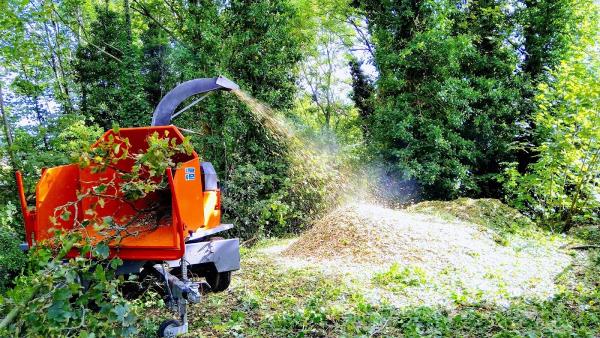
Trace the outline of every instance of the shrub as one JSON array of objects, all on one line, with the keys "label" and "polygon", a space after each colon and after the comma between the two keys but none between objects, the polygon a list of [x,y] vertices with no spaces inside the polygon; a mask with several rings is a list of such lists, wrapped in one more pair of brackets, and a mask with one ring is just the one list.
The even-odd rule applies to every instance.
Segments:
[{"label": "shrub", "polygon": [[47,336],[56,337],[92,337],[96,336],[111,337],[125,337],[134,336],[138,331],[136,316],[127,301],[121,297],[119,287],[121,280],[114,278],[114,270],[122,262],[118,259],[107,260],[108,250],[104,243],[92,248],[89,244],[82,246],[83,252],[92,252],[96,260],[73,259],[63,262],[64,255],[81,239],[74,233],[63,234],[57,233],[55,244],[60,246],[50,246],[38,245],[30,255],[29,264],[32,272],[17,278],[15,287],[6,293],[7,298],[0,302],[0,314],[3,314],[8,325],[0,327],[0,336],[17,336],[21,334],[37,337]]},{"label": "shrub", "polygon": [[223,196],[223,205],[226,219],[235,223],[238,235],[247,238],[257,235],[262,236],[272,236],[299,232],[307,226],[311,221],[336,200],[336,192],[340,191],[339,186],[333,188],[339,181],[336,164],[323,155],[305,151],[299,153],[291,151],[288,155],[288,162],[275,163],[276,170],[260,170],[260,162],[256,165],[249,163],[236,167],[227,179]]},{"label": "shrub", "polygon": [[19,247],[20,242],[21,244],[20,236],[16,233],[12,227],[16,221],[16,217],[17,211],[15,205],[9,202],[0,212],[0,293],[3,293],[7,287],[10,287],[15,276],[19,274],[26,264],[26,256]]},{"label": "shrub", "polygon": [[26,262],[26,257],[19,247],[20,241],[15,233],[6,227],[0,227],[0,293],[3,293],[6,289],[12,285],[14,279],[22,270],[25,266]]}]

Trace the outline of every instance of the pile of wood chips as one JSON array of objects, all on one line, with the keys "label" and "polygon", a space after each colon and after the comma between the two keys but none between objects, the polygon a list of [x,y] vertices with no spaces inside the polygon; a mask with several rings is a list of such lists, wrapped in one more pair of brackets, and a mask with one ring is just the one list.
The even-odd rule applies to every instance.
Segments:
[{"label": "pile of wood chips", "polygon": [[[371,204],[361,203],[344,205],[334,210],[318,221],[294,243],[284,251],[284,255],[308,258],[325,259],[339,258],[358,263],[383,263],[398,259],[405,261],[419,262],[429,258],[431,253],[428,246],[431,227],[423,223],[431,224],[421,217]],[[436,242],[444,238],[431,238]],[[444,231],[438,233],[444,237]]]}]

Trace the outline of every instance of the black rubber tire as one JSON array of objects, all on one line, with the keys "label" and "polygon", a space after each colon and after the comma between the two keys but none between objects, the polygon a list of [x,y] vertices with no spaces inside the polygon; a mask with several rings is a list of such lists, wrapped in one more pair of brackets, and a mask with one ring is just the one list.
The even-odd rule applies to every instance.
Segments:
[{"label": "black rubber tire", "polygon": [[211,292],[220,292],[224,291],[229,287],[231,280],[231,271],[223,272],[217,272],[215,271],[210,273],[205,276],[206,282],[211,286]]},{"label": "black rubber tire", "polygon": [[[216,292],[214,293],[225,291],[229,287],[231,280],[231,271],[224,272],[220,272],[220,273],[215,270],[213,270],[204,277],[211,288],[211,292]],[[213,241],[224,240],[224,238],[219,236],[214,236],[209,239],[209,241]]]},{"label": "black rubber tire", "polygon": [[167,320],[160,324],[158,331],[158,337],[165,337],[165,330],[170,326],[179,326],[181,325],[179,321],[172,319],[171,320]]},{"label": "black rubber tire", "polygon": [[165,297],[167,296],[167,291],[164,285],[164,277],[152,266],[145,266],[139,274],[137,281],[130,282],[128,281],[123,284],[122,291],[126,299],[131,300],[138,298],[147,291],[150,290],[157,292],[160,296]]}]

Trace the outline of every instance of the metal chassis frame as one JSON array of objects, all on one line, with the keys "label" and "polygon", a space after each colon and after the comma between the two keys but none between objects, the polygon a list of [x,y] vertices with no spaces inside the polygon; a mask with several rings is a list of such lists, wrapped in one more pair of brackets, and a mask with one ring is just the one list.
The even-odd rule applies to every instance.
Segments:
[{"label": "metal chassis frame", "polygon": [[[199,303],[202,298],[201,290],[210,290],[210,285],[205,282],[192,282],[188,276],[188,266],[206,263],[214,263],[218,272],[239,270],[240,266],[239,239],[229,239],[191,243],[186,243],[185,247],[184,256],[180,260],[166,261],[161,264],[156,264],[152,267],[157,270],[164,280],[165,285],[169,293],[169,297],[168,306],[173,312],[177,312],[180,320],[180,326],[170,326],[165,329],[165,337],[175,337],[188,332],[187,303]],[[219,232],[226,231],[234,226],[230,224],[224,224],[216,228],[204,231],[198,231],[190,237],[196,239],[202,239]],[[181,279],[169,273],[168,268],[174,268],[181,267]]]},{"label": "metal chassis frame", "polygon": [[182,276],[181,280],[168,272],[164,265],[160,264],[154,265],[154,268],[163,276],[165,284],[169,292],[169,296],[168,307],[173,311],[178,313],[181,326],[168,326],[164,332],[164,337],[175,337],[188,332],[188,328],[187,303],[199,303],[201,300],[200,286],[210,288],[206,282],[200,283],[193,282],[188,279],[187,272],[187,267],[185,256],[181,258]]}]

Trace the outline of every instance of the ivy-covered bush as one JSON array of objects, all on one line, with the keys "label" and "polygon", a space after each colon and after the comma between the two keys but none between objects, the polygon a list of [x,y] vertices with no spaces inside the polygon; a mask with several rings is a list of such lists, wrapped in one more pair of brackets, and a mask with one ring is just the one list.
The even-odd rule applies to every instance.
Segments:
[{"label": "ivy-covered bush", "polygon": [[7,287],[11,286],[13,280],[21,271],[25,267],[26,257],[19,246],[21,242],[13,231],[6,227],[0,227],[0,293],[4,292]]},{"label": "ivy-covered bush", "polygon": [[26,257],[18,245],[21,243],[20,237],[10,226],[15,220],[16,212],[16,208],[12,203],[8,203],[0,212],[0,294],[4,292],[6,288],[11,286],[14,279],[22,270],[26,264]]},{"label": "ivy-covered bush", "polygon": [[17,278],[15,287],[6,293],[6,298],[0,302],[0,312],[6,318],[10,318],[9,325],[0,328],[0,336],[16,336],[23,335],[37,337],[47,336],[54,337],[131,337],[138,333],[136,316],[131,306],[120,294],[119,287],[122,280],[114,278],[114,271],[122,262],[118,259],[107,260],[108,248],[103,244],[93,247],[89,245],[82,247],[83,252],[91,252],[97,260],[73,259],[63,262],[64,255],[81,239],[73,233],[65,234],[56,233],[56,237],[60,247],[39,246],[30,254],[29,265],[29,273]]}]

